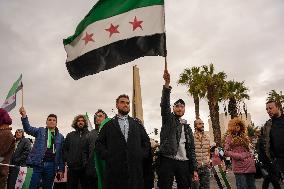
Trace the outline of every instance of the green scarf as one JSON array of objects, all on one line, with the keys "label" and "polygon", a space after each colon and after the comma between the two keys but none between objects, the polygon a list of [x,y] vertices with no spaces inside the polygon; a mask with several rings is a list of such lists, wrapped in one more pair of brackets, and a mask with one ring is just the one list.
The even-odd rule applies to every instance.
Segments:
[{"label": "green scarf", "polygon": [[54,130],[50,129],[48,129],[48,135],[47,144],[47,148],[49,148],[53,147],[53,152],[55,152],[54,147],[52,145],[52,141],[54,137]]},{"label": "green scarf", "polygon": [[[98,180],[98,189],[102,189],[103,187],[103,175],[105,168],[105,161],[99,158],[96,152],[94,154],[94,158],[95,164]],[[111,118],[107,118],[100,124],[99,128],[99,132],[107,122],[111,120]]]}]

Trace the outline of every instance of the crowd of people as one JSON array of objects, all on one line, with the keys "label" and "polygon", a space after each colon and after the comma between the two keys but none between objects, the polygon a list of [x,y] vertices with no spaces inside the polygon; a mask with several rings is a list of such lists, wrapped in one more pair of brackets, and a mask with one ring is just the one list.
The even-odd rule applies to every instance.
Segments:
[{"label": "crowd of people", "polygon": [[[178,189],[209,189],[211,171],[217,177],[214,167],[223,164],[225,157],[231,159],[233,172],[235,176],[237,189],[252,189],[256,188],[255,184],[256,164],[254,149],[258,152],[258,158],[262,165],[261,169],[265,169],[268,173],[264,176],[263,189],[267,189],[270,181],[276,189],[281,188],[280,181],[284,172],[284,118],[281,105],[273,100],[266,103],[266,110],[271,119],[267,121],[263,128],[255,149],[252,145],[247,133],[247,123],[238,117],[231,119],[228,125],[228,130],[224,138],[224,143],[211,147],[209,137],[204,132],[204,122],[198,117],[194,122],[194,132],[183,117],[185,110],[185,102],[181,99],[176,100],[171,107],[170,102],[170,96],[172,89],[170,85],[170,73],[165,69],[163,76],[164,82],[160,106],[161,110],[162,124],[160,135],[160,144],[151,141],[141,121],[128,115],[130,110],[130,99],[126,94],[119,95],[115,102],[118,113],[112,118],[108,118],[107,114],[100,108],[95,114],[95,128],[89,132],[86,116],[82,115],[76,115],[71,125],[73,130],[64,138],[57,126],[57,116],[53,114],[48,115],[45,125],[41,127],[35,127],[31,125],[24,107],[19,108],[23,129],[17,129],[14,136],[11,131],[12,120],[9,115],[4,109],[0,109],[0,189],[8,189],[15,188],[14,174],[18,174],[13,168],[17,166],[28,166],[33,168],[29,189],[36,189],[40,187],[47,189],[56,188],[55,180],[59,181],[67,178],[66,188],[71,189],[152,189],[156,180],[158,189],[172,189],[175,182]],[[34,143],[25,138],[25,134],[35,137]]]}]

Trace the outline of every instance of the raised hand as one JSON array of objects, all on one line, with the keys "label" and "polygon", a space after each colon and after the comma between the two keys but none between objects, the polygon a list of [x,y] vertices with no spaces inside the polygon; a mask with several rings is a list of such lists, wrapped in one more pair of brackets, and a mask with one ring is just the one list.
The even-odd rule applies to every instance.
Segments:
[{"label": "raised hand", "polygon": [[25,111],[24,107],[21,107],[19,110],[20,115],[21,113],[22,118],[25,118],[26,116],[26,109]]},{"label": "raised hand", "polygon": [[163,78],[165,82],[165,87],[167,87],[168,89],[170,82],[170,75],[168,71],[169,70],[164,70]]}]

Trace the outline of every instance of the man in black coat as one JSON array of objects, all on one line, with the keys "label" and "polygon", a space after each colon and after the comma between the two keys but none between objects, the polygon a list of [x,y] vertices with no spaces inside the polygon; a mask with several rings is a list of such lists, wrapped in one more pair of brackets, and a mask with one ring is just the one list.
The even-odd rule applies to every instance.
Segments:
[{"label": "man in black coat", "polygon": [[284,133],[284,118],[283,111],[281,103],[273,100],[269,100],[271,101],[266,102],[266,110],[270,118],[264,125],[262,128],[262,132],[260,137],[259,146],[259,158],[267,169],[268,171],[268,176],[264,178],[263,188],[268,188],[270,181],[276,189],[281,188],[280,184],[280,180],[284,173],[284,151],[283,149],[284,141],[283,137]]},{"label": "man in black coat", "polygon": [[89,132],[87,128],[87,121],[84,115],[79,115],[75,117],[73,121],[72,126],[75,130],[67,134],[63,147],[63,155],[65,162],[67,162],[68,169],[67,174],[67,188],[70,189],[76,189],[78,188],[79,180],[82,189],[86,189],[87,187],[87,182],[85,168],[87,164],[86,159],[83,158],[83,152],[84,146],[86,142],[86,137]]},{"label": "man in black coat", "polygon": [[150,149],[150,140],[142,124],[139,120],[133,118],[128,115],[130,108],[130,103],[128,95],[120,95],[116,100],[116,107],[118,110],[118,114],[113,119],[106,123],[100,131],[96,144],[96,151],[100,157],[102,159],[106,161],[106,165],[104,175],[104,189],[143,189],[143,160],[148,157]]},{"label": "man in black coat", "polygon": [[[26,164],[26,160],[28,156],[31,149],[31,143],[29,139],[25,138],[24,133],[25,132],[21,129],[17,129],[14,136],[16,140],[15,145],[15,150],[13,154],[12,155],[10,162],[11,165],[21,166],[25,166]],[[8,185],[8,189],[11,188],[15,188],[15,185],[19,169],[15,167],[10,167],[9,170]]]},{"label": "man in black coat", "polygon": [[87,134],[86,139],[86,143],[84,146],[83,158],[85,162],[87,162],[85,169],[86,169],[87,183],[87,188],[91,189],[95,189],[98,187],[96,169],[95,165],[94,156],[95,143],[97,139],[98,136],[99,126],[107,117],[107,114],[101,109],[99,109],[95,114],[95,119],[94,117],[95,125],[95,129],[92,130]]},{"label": "man in black coat", "polygon": [[171,112],[170,101],[170,97],[171,87],[169,86],[170,82],[170,75],[166,69],[163,76],[165,83],[162,94],[161,102],[160,107],[161,105],[162,126],[160,136],[160,157],[158,175],[159,179],[158,184],[160,189],[171,189],[173,184],[174,178],[175,177],[177,184],[178,189],[189,189],[191,185],[192,179],[192,175],[194,180],[198,179],[196,158],[195,151],[195,147],[193,135],[192,131],[189,125],[185,123],[185,120],[181,119],[185,111],[185,102],[181,99],[177,100],[174,104],[173,109],[173,113]]}]

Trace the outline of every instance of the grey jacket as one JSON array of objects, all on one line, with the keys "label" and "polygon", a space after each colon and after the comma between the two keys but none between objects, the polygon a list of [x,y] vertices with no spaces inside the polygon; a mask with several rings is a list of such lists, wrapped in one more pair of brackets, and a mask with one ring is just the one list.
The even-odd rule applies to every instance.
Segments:
[{"label": "grey jacket", "polygon": [[[179,143],[181,136],[181,132],[182,127],[178,117],[177,117],[171,112],[170,101],[170,96],[171,88],[169,88],[163,87],[161,102],[160,107],[161,105],[162,126],[160,136],[160,154],[163,156],[174,156],[177,154]],[[185,147],[186,149],[186,155],[190,162],[191,172],[195,171],[197,168],[194,139],[192,130],[188,124],[184,124],[184,128],[186,141]]]},{"label": "grey jacket", "polygon": [[17,146],[17,147],[12,155],[11,162],[12,165],[20,166],[24,166],[26,165],[26,161],[31,149],[31,144],[30,140],[26,138],[22,138],[19,142]]}]

